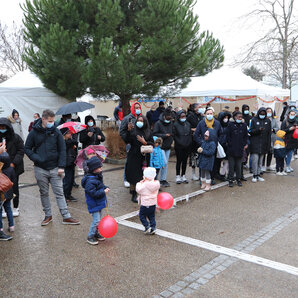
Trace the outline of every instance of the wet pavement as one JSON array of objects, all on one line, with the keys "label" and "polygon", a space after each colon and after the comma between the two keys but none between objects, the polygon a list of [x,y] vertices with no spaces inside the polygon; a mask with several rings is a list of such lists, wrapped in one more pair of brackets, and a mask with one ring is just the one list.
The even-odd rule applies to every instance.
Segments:
[{"label": "wet pavement", "polygon": [[[128,218],[130,228],[120,223],[117,235],[93,247],[85,241],[92,218],[88,213],[82,188],[73,189],[73,194],[79,201],[75,203],[69,203],[69,209],[73,217],[78,218],[82,224],[78,226],[62,225],[62,220],[52,193],[53,222],[44,227],[39,226],[44,216],[41,207],[38,188],[34,177],[32,163],[26,159],[26,173],[21,176],[20,216],[15,218],[16,230],[13,235],[14,239],[8,242],[0,241],[0,271],[1,297],[192,297],[297,297],[298,289],[298,276],[292,273],[298,271],[298,190],[298,161],[293,162],[292,166],[296,171],[288,176],[277,176],[272,173],[264,174],[265,182],[252,183],[249,178],[242,188],[235,186],[231,188],[224,186],[177,204],[175,208],[157,213],[156,218],[158,229],[172,233],[172,239],[165,233],[160,235],[146,236],[138,229],[139,221],[137,217]],[[138,206],[130,201],[129,191],[123,185],[123,168],[118,165],[104,164],[104,181],[111,189],[108,198],[110,216],[117,217],[138,210]],[[164,189],[177,197],[199,190],[199,182],[179,185],[175,185],[175,162],[171,161],[168,177],[172,187]],[[201,246],[195,240],[199,240],[246,253],[247,261],[240,260],[237,256],[232,257]],[[277,262],[276,269],[257,264],[250,260],[250,256],[256,256]],[[284,264],[292,266],[284,271]],[[3,219],[4,227],[7,228],[7,220]],[[81,177],[77,177],[75,181],[80,182]]]}]

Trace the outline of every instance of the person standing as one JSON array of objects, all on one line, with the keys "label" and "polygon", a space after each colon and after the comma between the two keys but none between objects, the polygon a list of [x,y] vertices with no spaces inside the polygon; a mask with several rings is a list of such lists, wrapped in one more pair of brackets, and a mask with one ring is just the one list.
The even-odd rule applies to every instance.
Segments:
[{"label": "person standing", "polygon": [[35,177],[40,190],[41,203],[45,214],[45,217],[41,224],[43,226],[48,225],[52,220],[52,214],[49,193],[49,184],[51,184],[54,193],[56,197],[57,204],[63,219],[62,223],[64,224],[77,225],[81,223],[77,220],[72,218],[68,210],[63,191],[63,185],[62,181],[64,174],[64,169],[66,165],[66,149],[64,140],[62,135],[56,127],[54,122],[55,116],[54,112],[50,110],[44,110],[41,119],[37,120],[27,138],[25,145],[25,153],[34,163],[34,167]]},{"label": "person standing", "polygon": [[6,141],[6,149],[8,154],[10,158],[10,167],[14,168],[15,174],[15,181],[13,187],[14,198],[13,199],[13,216],[19,216],[20,213],[19,208],[19,177],[24,171],[24,142],[20,136],[16,133],[15,133],[10,121],[5,118],[0,118],[0,142]]},{"label": "person standing", "polygon": [[19,112],[17,110],[13,109],[12,114],[7,117],[11,124],[15,133],[19,135],[22,139],[24,142],[24,137],[21,123],[22,121],[20,117],[19,116]]},{"label": "person standing", "polygon": [[283,102],[283,109],[280,117],[280,121],[283,122],[287,114],[286,113],[288,109],[288,105],[287,102]]},{"label": "person standing", "polygon": [[33,119],[32,123],[31,121],[28,128],[28,132],[30,132],[32,130],[34,122],[39,119],[40,119],[40,114],[39,113],[35,113],[33,116],[34,121]]},{"label": "person standing", "polygon": [[281,131],[282,130],[286,132],[285,138],[286,148],[286,173],[289,173],[295,171],[290,167],[292,157],[294,150],[298,148],[298,139],[293,139],[293,134],[295,130],[298,126],[298,121],[297,116],[295,110],[290,109],[287,116],[286,117],[282,123],[281,127]]},{"label": "person standing", "polygon": [[247,141],[248,143],[248,135],[247,126],[243,119],[242,112],[235,112],[229,122],[226,130],[227,136],[227,152],[229,163],[229,187],[233,187],[234,173],[236,170],[236,180],[238,186],[242,186],[241,180],[242,172],[241,173],[243,155],[248,146]]},{"label": "person standing", "polygon": [[171,148],[173,141],[173,125],[174,125],[172,121],[172,111],[168,108],[167,108],[164,113],[160,115],[159,121],[156,122],[154,127],[153,134],[155,136],[162,138],[162,143],[161,147],[164,159],[164,167],[161,169],[160,174],[160,185],[163,187],[169,187],[170,185],[167,180],[167,175],[168,165],[170,154]]},{"label": "person standing", "polygon": [[186,110],[180,110],[177,114],[177,120],[174,124],[173,128],[173,132],[175,144],[176,162],[176,183],[178,184],[185,183],[189,183],[185,175],[186,171],[187,161],[189,154],[191,150],[192,140],[192,133],[190,123],[186,121]]},{"label": "person standing", "polygon": [[252,165],[253,175],[252,182],[262,181],[262,182],[266,180],[260,177],[262,164],[265,153],[268,152],[271,146],[271,123],[270,119],[266,118],[266,109],[262,106],[258,111],[256,116],[252,118],[250,125],[249,132],[251,136],[250,139],[250,150],[252,161]]},{"label": "person standing", "polygon": [[118,126],[119,127],[121,123],[121,122],[123,119],[123,113],[122,102],[120,101],[118,105],[119,106],[116,106],[114,110],[113,115]]}]

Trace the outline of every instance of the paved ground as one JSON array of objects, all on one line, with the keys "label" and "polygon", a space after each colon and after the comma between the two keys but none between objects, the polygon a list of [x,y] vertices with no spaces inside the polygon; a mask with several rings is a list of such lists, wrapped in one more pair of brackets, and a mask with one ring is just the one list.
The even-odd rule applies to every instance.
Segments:
[{"label": "paved ground", "polygon": [[[55,220],[46,227],[39,226],[43,217],[38,191],[33,174],[33,168],[30,162],[26,159],[26,173],[20,177],[25,187],[21,189],[21,215],[16,220],[16,230],[13,241],[0,242],[0,271],[1,297],[197,297],[298,297],[298,193],[297,189],[298,175],[298,160],[292,164],[296,171],[291,176],[283,177],[268,174],[264,175],[266,182],[253,184],[250,180],[241,188],[235,187],[231,189],[224,185],[207,193],[203,193],[178,203],[175,208],[157,213],[158,236],[146,236],[141,232],[138,217],[128,216],[124,218],[120,216],[139,210],[137,206],[131,202],[129,192],[123,186],[121,166],[105,165],[104,182],[112,188],[108,199],[110,204],[109,213],[120,221],[117,236],[92,247],[85,242],[91,219],[86,207],[82,188],[73,190],[73,194],[80,202],[69,204],[69,209],[73,216],[81,220],[81,226],[66,226],[61,224],[61,218],[53,197],[52,206]],[[178,186],[174,184],[174,165],[173,161],[170,165],[170,180],[172,186],[165,190],[172,193],[175,198],[197,191],[199,187],[198,181]]]}]

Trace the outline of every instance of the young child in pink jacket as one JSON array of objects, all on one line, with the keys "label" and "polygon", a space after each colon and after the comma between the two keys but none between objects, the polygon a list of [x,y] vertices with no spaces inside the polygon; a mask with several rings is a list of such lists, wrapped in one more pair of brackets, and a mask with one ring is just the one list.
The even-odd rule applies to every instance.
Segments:
[{"label": "young child in pink jacket", "polygon": [[[144,233],[153,235],[156,231],[155,213],[157,201],[157,197],[160,186],[160,182],[154,179],[156,175],[156,168],[149,167],[144,169],[143,175],[144,179],[136,184],[136,191],[138,194],[138,201],[140,205],[139,217],[142,223],[145,228]],[[147,218],[148,218],[150,223],[148,223]]]}]

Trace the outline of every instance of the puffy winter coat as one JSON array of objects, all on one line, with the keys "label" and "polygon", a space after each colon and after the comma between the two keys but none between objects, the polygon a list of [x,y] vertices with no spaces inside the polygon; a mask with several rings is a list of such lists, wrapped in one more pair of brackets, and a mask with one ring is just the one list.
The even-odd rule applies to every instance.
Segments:
[{"label": "puffy winter coat", "polygon": [[242,110],[243,118],[247,126],[249,126],[250,122],[252,118],[253,117],[249,114],[245,114],[244,111],[247,107],[249,110],[249,106],[245,104],[242,105]]},{"label": "puffy winter coat", "polygon": [[[153,131],[153,135],[159,137],[161,137],[163,141],[160,149],[167,150],[171,149],[171,146],[173,142],[173,127],[174,125],[172,121],[169,122],[171,123],[165,123],[165,121],[164,114],[161,114],[159,120],[155,123]],[[166,134],[170,134],[170,136],[166,136]]]},{"label": "puffy winter coat", "polygon": [[261,107],[258,111],[256,116],[252,118],[251,122],[250,123],[249,132],[251,136],[250,139],[250,153],[255,154],[265,154],[269,152],[271,147],[271,123],[270,119],[266,118],[262,119],[259,118],[260,112],[264,111],[266,112],[265,108]]},{"label": "puffy winter coat", "polygon": [[[204,117],[199,123],[197,127],[194,135],[194,139],[198,145],[198,146],[202,146],[201,145],[204,140],[204,135],[207,130],[208,129],[204,119]],[[214,141],[216,144],[217,145],[221,131],[221,126],[219,121],[215,119],[214,120],[213,128],[214,132],[213,134],[214,136]]]},{"label": "puffy winter coat", "polygon": [[217,146],[214,140],[215,138],[215,136],[214,131],[213,133],[211,129],[209,129],[210,134],[208,142],[204,140],[201,145],[201,146],[203,149],[202,154],[201,152],[198,161],[198,167],[201,169],[205,170],[212,171],[214,164],[215,157],[215,153],[217,149]]},{"label": "puffy winter coat", "polygon": [[165,163],[162,151],[160,147],[159,146],[157,147],[153,147],[153,151],[150,155],[150,167],[153,167],[157,169],[161,169],[165,164]]},{"label": "puffy winter coat", "polygon": [[33,161],[35,166],[39,167],[46,170],[50,170],[56,168],[56,167],[63,168],[66,166],[66,149],[65,142],[61,133],[55,126],[49,129],[42,127],[42,119],[38,119],[34,124],[32,129],[27,138],[25,145],[25,152],[28,157]]},{"label": "puffy winter coat", "polygon": [[160,186],[160,182],[157,180],[144,180],[142,181],[137,183],[136,186],[136,191],[139,195],[138,199],[140,204],[143,206],[152,206],[157,204],[157,197]]},{"label": "puffy winter coat", "polygon": [[13,163],[15,167],[14,169],[17,176],[21,175],[24,171],[24,143],[22,139],[19,135],[15,133],[8,119],[4,118],[0,118],[0,125],[2,125],[6,126],[7,130],[4,134],[0,133],[0,141],[1,143],[4,137],[6,140],[6,146],[7,152],[10,158],[10,163]]},{"label": "puffy winter coat", "polygon": [[97,212],[105,208],[106,208],[106,199],[107,201],[106,195],[104,189],[108,188],[104,185],[103,180],[103,178],[101,173],[97,175],[93,174],[94,173],[89,173],[83,177],[81,184],[84,189],[85,189],[85,193],[86,201],[89,213],[92,213]]},{"label": "puffy winter coat", "polygon": [[247,126],[245,122],[240,123],[234,122],[236,121],[232,118],[231,118],[228,124],[227,131],[227,153],[229,156],[236,157],[242,157],[244,153],[244,148],[247,144],[248,140],[248,135]]},{"label": "puffy winter coat", "polygon": [[177,120],[174,124],[173,129],[175,143],[175,147],[178,148],[185,148],[190,150],[191,149],[192,139],[192,133],[190,123],[186,121],[185,122],[181,122],[179,119],[180,114],[178,114],[178,116]]}]

